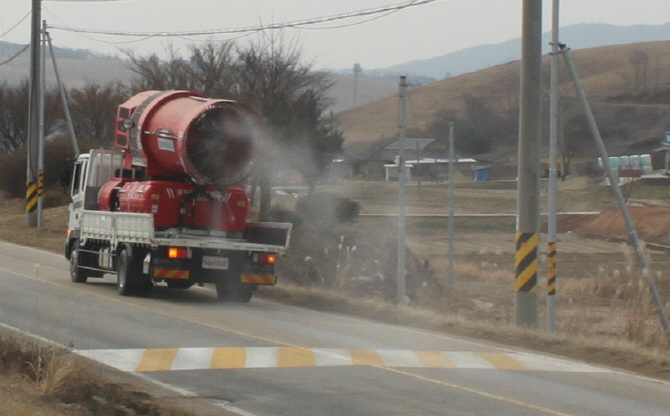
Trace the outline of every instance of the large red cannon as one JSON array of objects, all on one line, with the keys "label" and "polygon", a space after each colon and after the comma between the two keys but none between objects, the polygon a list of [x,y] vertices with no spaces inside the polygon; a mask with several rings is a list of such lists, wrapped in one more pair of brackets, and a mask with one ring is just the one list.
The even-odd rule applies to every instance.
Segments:
[{"label": "large red cannon", "polygon": [[153,213],[156,228],[193,227],[235,232],[243,231],[248,211],[248,199],[246,193],[238,186],[252,171],[256,151],[264,134],[256,114],[246,106],[230,100],[206,98],[199,94],[186,91],[146,91],[136,95],[118,107],[116,122],[115,145],[123,151],[123,169],[113,180],[102,186],[99,196],[99,207],[104,210]]}]

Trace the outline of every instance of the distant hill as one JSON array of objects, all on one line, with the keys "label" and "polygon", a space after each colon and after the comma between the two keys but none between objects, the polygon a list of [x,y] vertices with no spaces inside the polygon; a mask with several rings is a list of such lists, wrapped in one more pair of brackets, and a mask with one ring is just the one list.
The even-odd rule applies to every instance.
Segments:
[{"label": "distant hill", "polygon": [[[670,41],[610,46],[578,50],[572,53],[575,63],[603,136],[612,154],[637,154],[656,145],[670,128]],[[416,138],[427,132],[435,122],[448,113],[456,117],[466,117],[466,100],[484,103],[494,114],[509,117],[513,126],[518,111],[520,61],[516,61],[450,78],[410,90],[407,127]],[[381,139],[397,137],[398,131],[398,97],[389,97],[339,114],[339,123],[345,135],[345,148],[359,148],[374,144]],[[560,83],[566,139],[572,141],[576,152],[595,153],[582,111],[575,98],[574,88],[561,60]],[[516,146],[514,134],[494,133],[489,136],[494,148]],[[545,55],[544,60],[544,106],[547,102],[549,57]],[[631,57],[641,55],[647,58],[642,65],[637,65]],[[543,111],[546,119],[546,107]]]},{"label": "distant hill", "polygon": [[[98,53],[87,49],[73,49],[54,46],[54,52],[57,58],[78,59],[88,59],[92,58],[99,59],[118,59],[118,57],[110,55]],[[12,56],[22,50],[26,46],[8,42],[0,41],[0,58]]]},{"label": "distant hill", "polygon": [[[378,68],[369,72],[378,72],[404,74],[411,74],[430,77],[439,80],[449,76],[457,75],[482,69],[520,59],[521,38],[517,38],[500,43],[475,46],[437,57],[412,61],[405,63],[385,68]],[[654,41],[670,40],[670,22],[662,25],[646,25],[618,26],[606,24],[578,24],[566,26],[560,29],[560,41],[573,49],[580,49],[601,46]],[[544,54],[549,52],[551,35],[549,31],[543,34]]]},{"label": "distant hill", "polygon": [[[121,59],[115,56],[100,54],[89,50],[54,47],[55,54],[60,76],[67,87],[81,87],[88,82],[95,83],[104,83],[115,80],[128,81],[132,78],[133,74]],[[0,83],[5,82],[15,84],[23,81],[29,78],[30,53],[28,49],[12,61],[0,66]],[[0,41],[0,62],[4,62],[22,50],[26,46]],[[47,83],[55,84],[55,77],[51,60],[47,54],[47,62],[45,63]]]}]

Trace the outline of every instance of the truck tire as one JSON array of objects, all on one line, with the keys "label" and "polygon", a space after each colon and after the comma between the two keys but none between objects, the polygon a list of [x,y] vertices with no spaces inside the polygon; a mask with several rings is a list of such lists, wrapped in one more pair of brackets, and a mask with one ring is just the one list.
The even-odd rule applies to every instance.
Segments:
[{"label": "truck tire", "polygon": [[76,240],[72,245],[69,261],[70,263],[70,273],[71,281],[75,283],[87,283],[87,276],[84,269],[80,268],[81,262],[81,257],[78,249],[79,245]]},{"label": "truck tire", "polygon": [[117,260],[117,290],[120,295],[125,296],[130,296],[136,293],[137,286],[137,280],[141,269],[138,270],[137,261],[130,253],[128,249],[122,249]]},{"label": "truck tire", "polygon": [[222,302],[225,301],[247,303],[251,300],[253,293],[256,288],[254,285],[249,284],[245,284],[238,282],[234,282],[229,279],[225,279],[216,283],[217,299]]}]

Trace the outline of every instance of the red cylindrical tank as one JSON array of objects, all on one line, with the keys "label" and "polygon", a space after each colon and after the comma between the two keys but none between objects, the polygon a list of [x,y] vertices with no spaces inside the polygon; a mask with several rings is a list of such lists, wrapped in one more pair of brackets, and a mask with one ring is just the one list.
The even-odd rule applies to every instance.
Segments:
[{"label": "red cylindrical tank", "polygon": [[146,91],[133,97],[118,107],[116,145],[126,150],[125,168],[129,169],[138,166],[146,166],[146,176],[161,178],[178,178],[186,176],[199,185],[227,185],[241,181],[249,175],[252,169],[253,156],[264,133],[257,116],[251,109],[234,101],[205,98],[195,93],[184,91]]}]

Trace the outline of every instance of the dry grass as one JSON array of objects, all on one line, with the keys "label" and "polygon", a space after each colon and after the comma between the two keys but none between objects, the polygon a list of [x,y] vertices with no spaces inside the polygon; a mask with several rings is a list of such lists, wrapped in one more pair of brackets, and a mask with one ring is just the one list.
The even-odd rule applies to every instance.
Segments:
[{"label": "dry grass", "polygon": [[448,315],[424,308],[411,306],[399,307],[387,302],[376,300],[355,298],[346,293],[316,288],[308,288],[287,283],[283,283],[276,287],[259,291],[262,296],[285,303],[297,305],[327,312],[332,312],[374,319],[383,322],[408,326],[446,333],[491,340],[507,344],[565,356],[596,363],[623,368],[659,378],[670,379],[670,353],[664,348],[640,348],[639,343],[626,340],[590,334],[573,334],[563,331],[554,334],[521,328],[505,322],[469,319],[460,314],[452,314]]},{"label": "dry grass", "polygon": [[167,416],[186,416],[190,414],[175,408],[163,407],[148,394],[137,390],[131,386],[111,382],[102,377],[78,357],[64,350],[42,347],[35,343],[20,340],[0,334],[0,414],[20,415],[69,416],[118,416],[128,415]]}]

